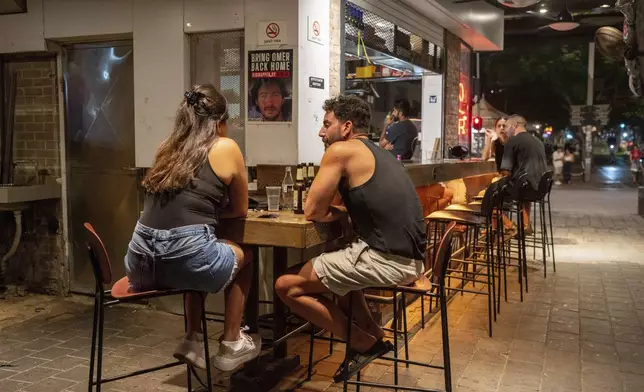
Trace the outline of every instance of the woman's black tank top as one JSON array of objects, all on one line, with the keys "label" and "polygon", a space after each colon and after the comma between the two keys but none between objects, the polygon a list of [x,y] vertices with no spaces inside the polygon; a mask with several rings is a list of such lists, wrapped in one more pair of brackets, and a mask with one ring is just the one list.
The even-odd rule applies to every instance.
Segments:
[{"label": "woman's black tank top", "polygon": [[172,193],[146,194],[144,204],[144,210],[140,219],[140,223],[151,228],[161,230],[167,230],[183,226],[199,224],[206,224],[214,227],[218,225],[220,212],[227,203],[227,185],[222,182],[212,169],[207,159],[197,172],[196,176],[189,185],[182,189]]}]

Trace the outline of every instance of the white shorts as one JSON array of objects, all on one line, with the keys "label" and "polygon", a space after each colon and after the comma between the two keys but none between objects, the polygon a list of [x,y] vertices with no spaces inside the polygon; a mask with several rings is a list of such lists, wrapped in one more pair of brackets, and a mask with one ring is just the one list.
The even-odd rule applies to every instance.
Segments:
[{"label": "white shorts", "polygon": [[343,296],[352,291],[360,290],[369,287],[385,287],[412,283],[421,277],[424,272],[424,261],[388,254],[371,249],[364,241],[359,240],[350,244],[345,248],[334,252],[324,253],[313,259],[313,268],[320,280],[330,291],[339,296]]}]

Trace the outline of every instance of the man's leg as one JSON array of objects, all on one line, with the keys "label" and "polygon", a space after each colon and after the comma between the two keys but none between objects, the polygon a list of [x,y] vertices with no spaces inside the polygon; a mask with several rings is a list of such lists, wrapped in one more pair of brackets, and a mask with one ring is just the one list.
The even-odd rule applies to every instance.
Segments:
[{"label": "man's leg", "polygon": [[524,224],[524,228],[527,229],[531,227],[530,220],[531,202],[527,201],[524,201],[522,206],[523,220]]},{"label": "man's leg", "polygon": [[[329,289],[322,283],[313,268],[313,261],[308,261],[297,275],[283,275],[277,279],[275,290],[284,303],[289,306],[292,311],[315,325],[335,334],[341,338],[346,339],[347,333],[347,318],[341,308],[330,300],[319,294],[330,293]],[[365,352],[376,343],[377,339],[354,324],[351,332],[352,340],[349,345],[358,352]]]},{"label": "man's leg", "polygon": [[[375,321],[372,316],[365,299],[363,292],[361,290],[353,292],[353,312],[352,312],[356,325],[369,334],[373,336],[377,339],[383,339],[385,335],[384,331]],[[345,315],[348,315],[349,307],[349,295],[339,297],[338,301],[341,308],[345,313]]]}]

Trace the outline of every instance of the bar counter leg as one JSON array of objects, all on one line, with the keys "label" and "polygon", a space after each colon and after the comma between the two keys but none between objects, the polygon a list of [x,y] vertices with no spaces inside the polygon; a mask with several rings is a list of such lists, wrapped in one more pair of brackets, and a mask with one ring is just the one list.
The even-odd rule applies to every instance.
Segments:
[{"label": "bar counter leg", "polygon": [[253,253],[253,275],[244,313],[245,324],[249,327],[249,333],[258,333],[259,303],[260,300],[259,295],[259,247],[254,246],[250,248]]},{"label": "bar counter leg", "polygon": [[[284,304],[275,291],[274,290],[273,295],[274,323],[274,334],[273,339],[278,339],[286,334],[285,306]],[[286,273],[287,269],[287,248],[277,247],[273,247],[273,289],[278,278]],[[277,345],[274,349],[275,358],[285,358],[287,354],[287,347],[286,342]]]}]

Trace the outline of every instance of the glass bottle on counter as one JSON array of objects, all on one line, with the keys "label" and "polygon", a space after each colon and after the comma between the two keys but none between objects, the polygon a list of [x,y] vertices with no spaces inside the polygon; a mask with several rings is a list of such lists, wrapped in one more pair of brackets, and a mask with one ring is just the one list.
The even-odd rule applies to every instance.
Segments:
[{"label": "glass bottle on counter", "polygon": [[285,175],[282,184],[282,199],[283,197],[282,203],[283,209],[288,210],[293,210],[293,205],[294,195],[293,197],[294,189],[294,183],[292,175],[291,167],[287,166],[285,171]]},{"label": "glass bottle on counter", "polygon": [[306,186],[304,182],[303,171],[303,165],[299,164],[297,167],[296,178],[296,182],[294,188],[293,196],[293,200],[294,212],[297,214],[304,214],[304,209],[303,211],[306,190]]},{"label": "glass bottle on counter", "polygon": [[312,183],[313,183],[315,176],[315,167],[313,163],[311,161],[308,165],[308,173],[307,177],[308,179],[308,184],[307,189],[310,189]]}]

